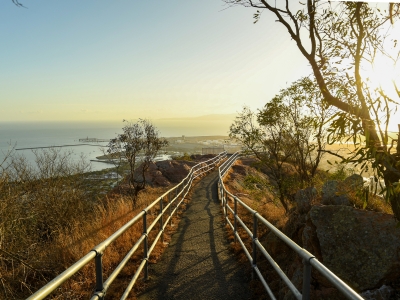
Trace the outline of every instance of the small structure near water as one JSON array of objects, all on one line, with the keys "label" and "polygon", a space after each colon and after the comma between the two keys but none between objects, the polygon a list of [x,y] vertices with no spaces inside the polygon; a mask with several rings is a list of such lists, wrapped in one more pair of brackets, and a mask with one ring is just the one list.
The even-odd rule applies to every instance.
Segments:
[{"label": "small structure near water", "polygon": [[97,142],[95,143],[103,142],[107,142],[111,141],[108,139],[104,139],[92,138],[86,137],[88,138],[83,138],[79,139],[79,142]]}]

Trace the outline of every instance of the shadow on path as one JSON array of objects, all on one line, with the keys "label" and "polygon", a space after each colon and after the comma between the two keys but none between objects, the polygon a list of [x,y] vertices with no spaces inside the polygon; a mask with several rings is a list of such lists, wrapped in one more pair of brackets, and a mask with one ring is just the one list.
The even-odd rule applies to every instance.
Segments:
[{"label": "shadow on path", "polygon": [[228,249],[229,245],[224,235],[224,227],[221,216],[220,207],[217,195],[217,184],[218,172],[214,171],[203,179],[195,186],[192,198],[188,205],[187,209],[182,216],[177,232],[173,235],[169,246],[156,264],[151,264],[149,268],[150,279],[147,284],[147,290],[137,298],[139,299],[252,299],[248,283],[249,279],[245,277],[244,266],[239,265],[233,255]]}]

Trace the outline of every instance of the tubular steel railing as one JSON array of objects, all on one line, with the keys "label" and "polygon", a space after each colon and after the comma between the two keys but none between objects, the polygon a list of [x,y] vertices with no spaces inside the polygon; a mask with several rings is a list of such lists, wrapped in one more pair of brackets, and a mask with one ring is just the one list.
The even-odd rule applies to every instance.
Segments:
[{"label": "tubular steel railing", "polygon": [[[92,300],[103,299],[109,287],[141,244],[143,244],[143,258],[125,291],[120,299],[126,299],[136,282],[140,274],[144,269],[144,278],[148,279],[148,259],[160,237],[162,238],[163,233],[166,226],[185,198],[191,187],[194,179],[211,170],[218,165],[220,161],[226,157],[226,152],[222,152],[215,157],[200,163],[192,167],[188,175],[177,185],[158,198],[137,215],[108,238],[96,246],[88,253],[58,276],[48,283],[27,299],[32,300],[43,299],[50,294],[63,283],[94,259],[95,263],[96,284],[94,293],[91,298]],[[131,227],[142,219],[143,227],[143,233],[119,264],[104,282],[103,271],[102,256],[107,247]],[[159,204],[159,212],[157,216],[149,226],[147,223],[147,216],[151,209]],[[159,231],[150,247],[148,247],[148,235],[158,222],[159,225]],[[168,218],[164,221],[163,215],[168,215]],[[167,202],[166,206],[163,202]],[[172,204],[176,204],[174,208]]]},{"label": "tubular steel railing", "polygon": [[[310,299],[311,266],[313,267],[321,274],[348,299],[364,299],[320,262],[310,253],[298,245],[269,222],[237,197],[228,191],[225,187],[223,181],[228,171],[233,164],[240,156],[240,152],[236,152],[219,167],[219,176],[218,189],[225,221],[233,231],[235,242],[239,242],[252,266],[253,274],[257,275],[271,299],[276,299],[257,265],[257,251],[260,251],[294,295],[296,299]],[[298,290],[279,266],[273,259],[258,239],[257,230],[260,223],[265,226],[302,258],[303,264],[303,278],[302,293]],[[239,204],[252,214],[253,218],[253,228],[249,229],[237,213]],[[252,241],[251,249],[249,251],[238,233],[238,224],[242,227]],[[230,201],[233,207],[229,204]]]}]

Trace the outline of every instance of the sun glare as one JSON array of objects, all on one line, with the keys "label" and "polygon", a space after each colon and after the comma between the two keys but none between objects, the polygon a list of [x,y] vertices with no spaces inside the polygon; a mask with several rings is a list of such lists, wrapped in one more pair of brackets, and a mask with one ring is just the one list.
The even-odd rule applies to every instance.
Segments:
[{"label": "sun glare", "polygon": [[[381,88],[388,97],[397,102],[400,102],[400,96],[397,91],[400,89],[400,59],[399,55],[400,43],[400,25],[399,22],[391,26],[388,30],[390,34],[386,40],[385,50],[389,56],[381,54],[376,56],[373,63],[364,65],[364,69],[363,76],[364,78],[372,88]],[[389,131],[398,132],[398,124],[400,124],[400,112],[395,112],[396,105],[391,103],[390,107],[392,111],[389,124]],[[399,111],[400,107],[397,107]]]}]

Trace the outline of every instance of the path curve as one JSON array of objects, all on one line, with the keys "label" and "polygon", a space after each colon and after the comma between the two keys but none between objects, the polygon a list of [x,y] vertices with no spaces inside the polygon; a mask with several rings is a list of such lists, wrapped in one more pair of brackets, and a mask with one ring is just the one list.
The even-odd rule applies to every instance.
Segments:
[{"label": "path curve", "polygon": [[150,280],[146,283],[147,287],[145,292],[138,296],[138,300],[161,299],[243,299],[252,299],[249,283],[250,278],[245,275],[244,266],[240,266],[230,250],[224,232],[224,225],[222,220],[220,206],[217,194],[217,187],[218,171],[214,171],[202,179],[194,188],[192,199],[189,203],[187,209],[183,214],[177,230],[173,235],[170,243],[158,262],[149,266]]}]

